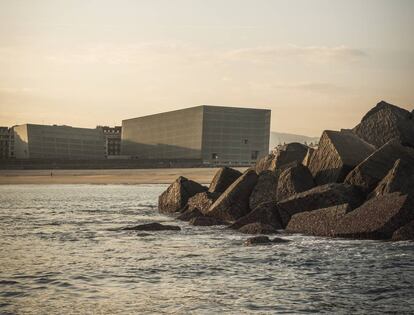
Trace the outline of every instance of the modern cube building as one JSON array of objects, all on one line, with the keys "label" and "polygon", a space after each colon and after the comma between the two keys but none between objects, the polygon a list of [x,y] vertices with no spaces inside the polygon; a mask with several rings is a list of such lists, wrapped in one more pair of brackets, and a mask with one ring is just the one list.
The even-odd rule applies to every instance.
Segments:
[{"label": "modern cube building", "polygon": [[14,150],[14,157],[18,159],[67,159],[80,160],[105,159],[105,142],[102,129],[77,128],[68,126],[26,124],[13,126]]},{"label": "modern cube building", "polygon": [[271,110],[201,105],[195,107],[131,119],[123,120],[122,125],[122,132],[121,151],[123,155],[128,155],[134,158],[152,159],[199,160],[205,164],[227,164],[244,165],[251,164],[269,152],[270,121],[271,115]]}]

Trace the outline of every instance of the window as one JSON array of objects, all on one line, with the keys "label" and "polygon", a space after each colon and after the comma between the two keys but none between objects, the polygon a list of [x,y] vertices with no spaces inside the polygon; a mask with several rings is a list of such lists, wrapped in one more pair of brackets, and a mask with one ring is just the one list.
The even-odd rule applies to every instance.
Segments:
[{"label": "window", "polygon": [[243,139],[243,144],[248,144],[248,139]]},{"label": "window", "polygon": [[218,154],[216,153],[212,153],[212,159],[214,160],[218,159]]},{"label": "window", "polygon": [[256,160],[258,158],[259,152],[260,151],[252,151],[251,154],[251,158],[252,160]]}]

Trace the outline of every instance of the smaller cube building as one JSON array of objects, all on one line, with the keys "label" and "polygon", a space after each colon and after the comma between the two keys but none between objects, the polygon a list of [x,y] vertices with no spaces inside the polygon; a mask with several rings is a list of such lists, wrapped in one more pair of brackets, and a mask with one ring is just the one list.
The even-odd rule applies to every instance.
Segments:
[{"label": "smaller cube building", "polygon": [[57,159],[82,160],[105,159],[105,142],[102,129],[77,128],[68,126],[25,124],[22,125],[14,126],[12,133],[14,141],[14,157],[18,159]]}]

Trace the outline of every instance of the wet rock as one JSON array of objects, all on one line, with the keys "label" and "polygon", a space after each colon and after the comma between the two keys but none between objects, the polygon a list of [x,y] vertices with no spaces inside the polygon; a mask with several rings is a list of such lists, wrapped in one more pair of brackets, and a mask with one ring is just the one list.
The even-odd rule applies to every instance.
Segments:
[{"label": "wet rock", "polygon": [[203,192],[207,190],[207,188],[195,182],[184,177],[179,176],[176,181],[169,186],[167,190],[162,193],[159,197],[158,206],[159,211],[165,213],[172,213],[177,212],[184,208],[188,201],[188,199],[198,193]]},{"label": "wet rock", "polygon": [[406,162],[405,160],[397,159],[392,168],[387,174],[381,181],[378,185],[373,192],[370,197],[373,197],[388,194],[386,193],[400,192],[404,194],[409,194],[414,196],[414,165]]},{"label": "wet rock", "polygon": [[346,214],[338,223],[335,230],[335,236],[342,237],[360,239],[391,239],[394,232],[414,219],[414,206],[413,199],[408,197],[408,195],[402,195],[397,192],[373,198],[369,200],[360,207]]},{"label": "wet rock", "polygon": [[137,236],[142,237],[151,236],[151,234],[149,233],[137,233]]},{"label": "wet rock", "polygon": [[255,236],[257,237],[248,238],[244,243],[245,246],[249,246],[259,244],[268,244],[272,243],[269,237],[265,236]]},{"label": "wet rock", "polygon": [[303,212],[293,215],[288,224],[286,228],[286,232],[296,233],[300,233],[309,235],[320,236],[334,236],[336,227],[340,219],[346,215],[351,209],[348,204],[339,205],[317,210]]},{"label": "wet rock", "polygon": [[206,214],[213,217],[219,218],[226,221],[234,221],[250,212],[249,203],[249,198],[257,182],[258,176],[254,170],[249,169],[230,186],[212,205]]},{"label": "wet rock", "polygon": [[245,225],[238,229],[239,232],[247,234],[277,234],[278,232],[274,227],[270,225],[257,222],[256,223],[252,223]]},{"label": "wet rock", "polygon": [[265,236],[257,236],[247,239],[244,243],[245,246],[259,245],[277,243],[286,243],[290,241],[281,238],[277,238],[271,239],[269,237]]},{"label": "wet rock", "polygon": [[308,148],[307,152],[302,162],[303,165],[307,167],[308,167],[313,156],[316,150],[312,148]]},{"label": "wet rock", "polygon": [[276,197],[279,201],[287,198],[298,193],[311,189],[315,186],[312,174],[310,172],[307,167],[306,167],[301,164],[294,165],[296,166],[289,167],[281,172],[278,180]]},{"label": "wet rock", "polygon": [[238,229],[245,225],[257,222],[270,225],[276,229],[281,229],[283,228],[278,210],[275,202],[269,202],[261,204],[252,211],[246,215],[239,219],[229,227],[233,229]]},{"label": "wet rock", "polygon": [[202,216],[198,216],[200,217],[195,217],[190,220],[189,223],[190,224],[196,226],[208,226],[223,225],[227,225],[227,222],[224,221],[218,218]]},{"label": "wet rock", "polygon": [[209,192],[214,193],[222,193],[243,174],[237,170],[228,167],[224,167],[219,170],[216,173],[209,187]]},{"label": "wet rock", "polygon": [[339,131],[329,131],[324,131],[321,137],[318,148],[313,155],[308,167],[312,174],[317,185],[321,185],[333,182],[342,182],[350,171],[357,165],[372,153],[374,152],[375,148],[371,145],[357,137],[355,134],[350,131],[345,130]]},{"label": "wet rock", "polygon": [[398,229],[393,233],[392,238],[393,241],[397,241],[414,240],[414,221],[412,221],[407,224],[403,226]]},{"label": "wet rock", "polygon": [[146,224],[143,224],[135,226],[127,227],[122,228],[122,230],[126,230],[143,231],[155,231],[174,230],[180,230],[182,229],[178,226],[169,225],[165,225],[158,223],[150,223]]},{"label": "wet rock", "polygon": [[188,209],[182,213],[182,214],[177,217],[178,220],[185,221],[189,221],[194,218],[197,217],[204,216],[202,212],[196,208],[195,209],[189,210]]},{"label": "wet rock", "polygon": [[249,199],[249,203],[250,209],[254,209],[258,206],[263,203],[272,201],[276,202],[277,198],[276,196],[277,192],[278,176],[276,172],[267,170],[263,172],[259,175],[257,183],[254,188],[251,194]]},{"label": "wet rock", "polygon": [[414,122],[413,115],[409,111],[383,101],[381,101],[363,117],[362,121],[353,130],[359,137],[379,148],[380,147],[389,141],[395,139],[404,144],[414,146]]},{"label": "wet rock", "polygon": [[273,153],[272,153],[258,161],[256,165],[256,172],[259,174],[266,170],[274,170],[282,168],[283,166],[293,162],[301,163],[306,155],[308,150],[308,146],[298,143],[289,143],[279,148]]},{"label": "wet rock", "polygon": [[316,187],[307,191],[296,194],[291,197],[281,201],[277,205],[283,227],[286,227],[290,219],[294,214],[302,212],[321,209],[343,204],[348,203],[351,209],[354,209],[362,204],[364,197],[357,188],[351,185],[340,183],[332,183]]},{"label": "wet rock", "polygon": [[395,161],[398,159],[404,160],[407,164],[414,164],[414,149],[409,147],[403,146],[397,141],[390,141],[390,142],[381,147],[354,168],[347,176],[345,180],[346,183],[352,184],[360,188],[363,192],[367,194],[374,190],[377,185],[394,165]]}]

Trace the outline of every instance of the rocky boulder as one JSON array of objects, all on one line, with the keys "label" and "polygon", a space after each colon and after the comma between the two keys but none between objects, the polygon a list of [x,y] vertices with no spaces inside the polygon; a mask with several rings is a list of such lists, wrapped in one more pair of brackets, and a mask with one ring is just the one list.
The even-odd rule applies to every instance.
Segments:
[{"label": "rocky boulder", "polygon": [[257,236],[255,237],[254,237],[247,239],[244,243],[245,246],[260,245],[270,244],[275,243],[286,243],[290,241],[281,238],[277,238],[271,239],[269,237],[265,236]]},{"label": "rocky boulder", "polygon": [[409,164],[414,164],[414,149],[409,147],[403,146],[397,141],[390,141],[377,150],[353,169],[347,176],[345,180],[346,183],[352,184],[360,188],[363,192],[367,194],[374,190],[377,185],[394,165],[395,161],[399,159],[403,160]]},{"label": "rocky boulder", "polygon": [[395,241],[399,241],[414,240],[414,221],[412,221],[407,224],[401,227],[394,232],[392,236],[392,240]]},{"label": "rocky boulder", "polygon": [[278,210],[275,202],[269,202],[261,204],[252,211],[239,219],[229,227],[233,229],[238,229],[245,225],[257,222],[270,225],[276,229],[281,229],[283,228]]},{"label": "rocky boulder", "polygon": [[157,231],[172,230],[177,231],[175,230],[180,230],[182,229],[178,226],[170,225],[165,225],[158,223],[150,223],[146,224],[143,224],[135,226],[127,227],[122,228],[122,230],[126,230],[143,231]]},{"label": "rocky boulder", "polygon": [[274,227],[270,225],[257,222],[256,223],[252,223],[245,225],[238,229],[239,232],[247,234],[277,234],[278,232]]},{"label": "rocky boulder", "polygon": [[196,208],[192,210],[187,209],[181,214],[177,217],[178,220],[185,221],[189,221],[194,218],[197,217],[204,216],[202,212],[198,209]]},{"label": "rocky boulder", "polygon": [[278,179],[276,197],[277,200],[282,200],[292,196],[296,194],[310,189],[315,186],[313,178],[308,168],[301,164],[297,164],[281,171],[280,175]]},{"label": "rocky boulder", "polygon": [[314,210],[321,209],[343,204],[349,204],[350,208],[354,209],[362,204],[364,197],[357,188],[351,185],[340,183],[331,183],[324,185],[315,187],[307,191],[299,193],[277,203],[277,205],[283,227],[287,226],[292,216],[297,213]]},{"label": "rocky boulder", "polygon": [[287,232],[318,236],[334,236],[334,232],[339,221],[343,217],[349,212],[352,211],[348,204],[339,205],[317,210],[303,212],[293,215],[288,224],[286,228]]},{"label": "rocky boulder", "polygon": [[345,130],[339,131],[332,131],[328,130],[323,132],[318,148],[315,152],[308,166],[318,186],[319,185],[334,182],[342,182],[350,171],[358,164],[374,152],[375,148],[371,145],[357,137],[355,134],[350,131]]},{"label": "rocky boulder", "polygon": [[162,193],[159,197],[158,204],[158,208],[160,212],[167,213],[172,213],[177,212],[184,208],[190,198],[196,194],[207,190],[207,188],[195,182],[184,177],[180,176],[176,181],[169,186],[167,190]]},{"label": "rocky boulder", "polygon": [[381,181],[370,196],[371,197],[387,194],[387,193],[400,192],[404,194],[409,194],[414,196],[414,164],[409,163],[404,160],[399,159],[395,161],[395,162],[393,167]]},{"label": "rocky boulder", "polygon": [[249,198],[258,180],[258,176],[254,170],[249,169],[230,186],[212,205],[206,214],[213,217],[219,218],[226,221],[234,221],[250,212],[249,203]]},{"label": "rocky boulder", "polygon": [[369,200],[360,207],[350,212],[340,219],[335,229],[335,235],[339,237],[362,239],[390,239],[394,232],[414,219],[414,206],[413,199],[408,197],[408,195],[402,195],[397,192],[373,198]]},{"label": "rocky boulder", "polygon": [[218,170],[213,178],[213,179],[209,187],[209,192],[213,193],[217,193],[221,194],[222,193],[243,174],[237,170],[227,167],[223,167]]},{"label": "rocky boulder", "polygon": [[380,147],[389,141],[394,139],[403,144],[414,146],[414,121],[413,114],[409,112],[409,111],[383,101],[381,101],[363,117],[361,123],[356,126],[353,130],[359,137],[379,148]]},{"label": "rocky boulder", "polygon": [[261,204],[265,202],[269,202],[271,201],[276,202],[277,198],[276,198],[278,179],[278,174],[273,171],[267,170],[260,173],[257,183],[254,188],[251,194],[249,199],[249,203],[250,209],[254,209]]},{"label": "rocky boulder", "polygon": [[259,174],[266,170],[274,170],[282,168],[285,165],[294,162],[302,163],[303,160],[306,155],[308,150],[307,146],[302,144],[293,142],[280,147],[272,153],[258,161],[256,165],[256,172]]},{"label": "rocky boulder", "polygon": [[199,217],[195,217],[190,220],[189,223],[190,224],[196,226],[208,226],[223,225],[227,225],[227,222],[224,221],[220,219],[212,217],[200,216]]}]

